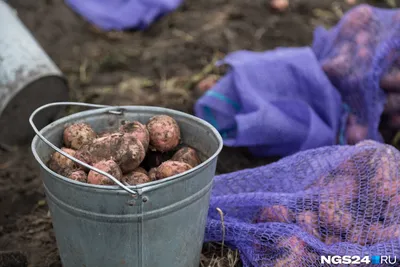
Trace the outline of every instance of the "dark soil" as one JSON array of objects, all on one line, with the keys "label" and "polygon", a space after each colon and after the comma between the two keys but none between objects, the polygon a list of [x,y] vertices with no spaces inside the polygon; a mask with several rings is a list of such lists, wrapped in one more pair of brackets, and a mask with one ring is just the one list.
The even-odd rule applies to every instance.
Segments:
[{"label": "dark soil", "polygon": [[[342,1],[318,0],[290,0],[290,7],[287,12],[280,14],[269,9],[268,0],[186,0],[184,5],[175,12],[161,19],[144,32],[119,32],[103,33],[93,28],[66,7],[61,0],[10,0],[9,3],[16,8],[20,17],[42,46],[66,75],[71,88],[71,100],[95,103],[129,105],[155,105],[167,107],[191,113],[194,102],[199,95],[195,89],[195,84],[208,73],[219,73],[211,67],[213,61],[222,57],[228,52],[240,49],[263,50],[271,49],[277,46],[303,46],[311,44],[313,31],[316,25],[333,25],[349,7]],[[21,250],[28,255],[29,266],[60,266],[55,240],[40,178],[38,165],[34,162],[28,145],[23,145],[15,151],[0,150],[0,250]],[[224,148],[219,160],[218,172],[223,173],[266,164],[276,159],[254,159],[243,149]],[[207,257],[204,261],[206,267]]]}]

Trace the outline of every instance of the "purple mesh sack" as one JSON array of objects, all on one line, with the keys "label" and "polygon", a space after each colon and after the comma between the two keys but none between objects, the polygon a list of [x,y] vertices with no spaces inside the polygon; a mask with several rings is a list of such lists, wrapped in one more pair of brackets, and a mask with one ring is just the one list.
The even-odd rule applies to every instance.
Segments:
[{"label": "purple mesh sack", "polygon": [[338,24],[328,31],[320,27],[315,30],[314,35],[313,50],[321,64],[323,69],[333,84],[339,91],[344,102],[348,105],[351,116],[348,127],[357,127],[361,129],[360,137],[354,137],[349,139],[365,139],[382,140],[378,130],[380,120],[386,99],[382,88],[389,90],[398,89],[400,85],[399,56],[398,51],[400,47],[399,40],[400,14],[399,10],[377,8],[367,5],[360,5],[347,12]]},{"label": "purple mesh sack", "polygon": [[[346,255],[363,257],[369,255],[385,255],[400,258],[400,182],[399,171],[400,153],[394,147],[366,139],[354,146],[332,146],[319,148],[298,153],[266,166],[215,176],[206,230],[205,241],[220,242],[224,240],[225,244],[238,249],[245,267],[271,266],[300,267],[320,266],[320,256]],[[221,209],[224,215],[222,221],[217,209]],[[370,266],[364,262],[361,266]]]}]

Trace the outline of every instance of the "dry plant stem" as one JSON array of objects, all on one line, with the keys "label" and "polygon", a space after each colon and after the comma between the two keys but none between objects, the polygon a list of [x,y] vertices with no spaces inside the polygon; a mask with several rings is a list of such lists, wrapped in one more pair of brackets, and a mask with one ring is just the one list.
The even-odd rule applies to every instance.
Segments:
[{"label": "dry plant stem", "polygon": [[225,233],[224,216],[223,212],[220,208],[216,208],[216,210],[217,210],[219,214],[221,219],[222,229],[222,242],[221,247],[222,245],[221,250],[221,257],[223,258],[224,241],[225,239]]}]

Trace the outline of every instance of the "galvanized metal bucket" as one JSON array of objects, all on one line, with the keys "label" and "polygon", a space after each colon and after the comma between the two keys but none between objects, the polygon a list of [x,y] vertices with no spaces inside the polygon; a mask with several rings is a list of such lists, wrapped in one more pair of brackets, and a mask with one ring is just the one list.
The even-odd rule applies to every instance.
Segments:
[{"label": "galvanized metal bucket", "polygon": [[[28,122],[29,117],[33,111],[44,104],[68,100],[68,88],[67,83],[61,72],[37,42],[28,30],[19,19],[14,10],[3,1],[0,0],[0,143],[5,143],[10,145],[14,145],[23,142],[30,141],[34,134]],[[41,114],[36,120],[37,124],[42,127],[48,124],[57,117],[60,111],[59,107],[54,107]]]},{"label": "galvanized metal bucket", "polygon": [[[31,115],[30,122],[36,133],[32,143],[32,151],[41,168],[45,191],[51,214],[57,242],[63,266],[68,267],[84,266],[95,267],[136,266],[141,267],[198,267],[203,240],[213,178],[215,174],[217,159],[223,145],[222,138],[214,127],[199,118],[174,110],[156,107],[136,106],[109,107],[89,105],[100,109],[90,110],[74,114],[55,121],[39,132],[33,124],[33,117],[42,110],[55,105],[67,105],[71,103],[54,103],[41,107]],[[77,182],[64,177],[50,170],[45,164],[55,149],[61,153],[62,136],[65,123],[88,122],[97,132],[118,127],[122,120],[136,120],[146,123],[149,118],[158,114],[165,114],[174,117],[180,126],[184,143],[198,149],[205,158],[202,164],[183,174],[137,186],[125,186],[113,177],[88,165],[83,164],[117,182],[119,186],[99,186]],[[83,163],[66,154],[62,154],[77,162]],[[78,105],[88,105],[80,103],[72,103]]]}]

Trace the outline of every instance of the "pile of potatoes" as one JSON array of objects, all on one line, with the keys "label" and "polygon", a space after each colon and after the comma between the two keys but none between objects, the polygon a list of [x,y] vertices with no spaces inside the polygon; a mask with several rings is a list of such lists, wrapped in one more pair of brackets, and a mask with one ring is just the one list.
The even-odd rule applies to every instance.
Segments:
[{"label": "pile of potatoes", "polygon": [[[126,185],[136,185],[162,179],[188,171],[201,163],[200,157],[195,149],[181,143],[181,132],[178,124],[174,118],[166,115],[152,116],[146,125],[136,121],[122,121],[119,130],[97,134],[88,123],[75,123],[66,126],[63,133],[63,139],[64,145],[61,150],[81,161],[111,175]],[[48,165],[50,169],[61,175],[80,182],[99,185],[115,185],[113,181],[105,176],[86,168],[82,165],[78,164],[57,152],[51,155]]]},{"label": "pile of potatoes", "polygon": [[[388,146],[376,146],[376,142],[367,140],[357,144],[355,147],[360,147],[359,151],[332,171],[320,177],[304,191],[304,196],[298,199],[294,199],[291,206],[279,205],[273,205],[261,208],[253,220],[254,223],[278,222],[297,225],[304,231],[317,238],[329,246],[342,242],[352,243],[357,245],[366,246],[387,242],[400,237],[400,178],[398,174],[399,164],[396,155],[397,151],[393,148]],[[274,266],[290,266],[288,258],[295,256],[299,259],[312,259],[312,249],[304,242],[294,235],[283,239],[292,242],[295,238],[298,245],[285,252],[282,257],[277,259]],[[298,264],[298,260],[293,263]]]}]

